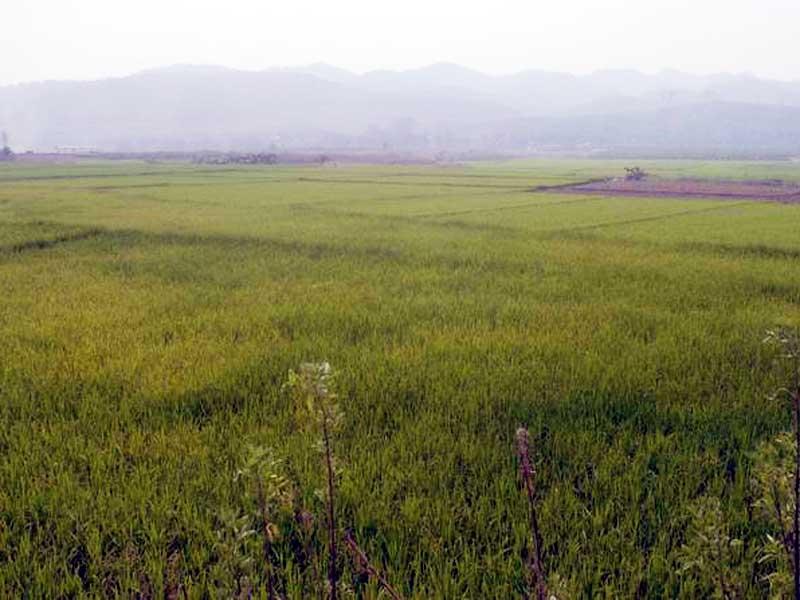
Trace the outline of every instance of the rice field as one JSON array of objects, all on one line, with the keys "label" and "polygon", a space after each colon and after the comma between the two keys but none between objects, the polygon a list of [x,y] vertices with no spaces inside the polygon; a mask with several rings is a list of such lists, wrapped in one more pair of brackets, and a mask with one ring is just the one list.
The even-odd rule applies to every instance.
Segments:
[{"label": "rice field", "polygon": [[[317,510],[324,475],[317,452],[298,428],[285,383],[288,371],[307,361],[331,361],[344,419],[335,443],[340,472],[338,516],[406,598],[511,598],[525,590],[524,549],[528,538],[527,503],[518,486],[513,440],[517,425],[529,427],[538,476],[545,568],[567,597],[700,597],[710,593],[710,582],[679,570],[692,504],[702,497],[718,498],[734,531],[750,544],[770,531],[747,511],[754,448],[791,425],[787,407],[769,397],[779,383],[772,355],[762,342],[766,329],[800,324],[800,206],[759,202],[532,193],[530,188],[622,173],[622,161],[551,161],[471,163],[455,167],[379,166],[226,168],[136,163],[0,166],[0,595],[4,597],[162,597],[172,564],[187,598],[230,597],[235,583],[224,534],[226,514],[244,514],[252,501],[236,477],[250,445],[269,447],[282,459],[301,503]],[[644,169],[661,175],[800,180],[800,163],[642,162]],[[289,523],[275,547],[287,598],[307,597]],[[259,595],[260,545],[249,540],[236,551]],[[343,581],[362,598],[379,597],[344,574]]]}]

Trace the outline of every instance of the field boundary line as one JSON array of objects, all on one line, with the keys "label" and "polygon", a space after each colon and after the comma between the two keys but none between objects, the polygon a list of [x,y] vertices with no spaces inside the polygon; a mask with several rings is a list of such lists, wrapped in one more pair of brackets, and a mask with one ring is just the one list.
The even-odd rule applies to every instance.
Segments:
[{"label": "field boundary line", "polygon": [[599,177],[582,181],[548,185],[543,185],[532,187],[525,191],[532,193],[537,193],[551,191],[562,190],[584,185],[588,185],[596,183],[601,183],[609,181],[612,178],[606,177]]},{"label": "field boundary line", "polygon": [[482,189],[501,189],[510,190],[527,191],[528,188],[522,185],[500,185],[478,184],[443,183],[427,182],[417,182],[401,181],[397,182],[377,180],[344,179],[328,178],[299,177],[295,181],[302,182],[353,184],[386,185],[408,186],[431,187],[442,187]]},{"label": "field boundary line", "polygon": [[721,206],[706,207],[701,209],[687,210],[667,214],[663,214],[619,221],[611,221],[600,223],[550,230],[553,234],[609,228],[610,227],[665,220],[695,214],[699,214],[727,210],[747,205],[752,205],[754,201],[743,201],[741,202],[731,203]]},{"label": "field boundary line", "polygon": [[4,246],[0,246],[0,255],[7,254],[21,254],[31,251],[48,249],[55,246],[67,243],[80,241],[95,238],[103,235],[106,231],[99,228],[93,228],[68,234],[64,234],[51,238],[40,238]]},{"label": "field boundary line", "polygon": [[[209,175],[207,174],[219,175],[230,173],[255,172],[255,170],[230,168],[231,169],[211,169],[156,171],[143,171],[123,173],[102,173],[80,174],[68,174],[32,176],[22,176],[0,177],[0,183],[9,182],[28,182],[62,180],[96,179],[155,176],[190,175]],[[288,180],[293,180],[290,176]]]},{"label": "field boundary line", "polygon": [[417,218],[421,219],[430,218],[441,216],[455,216],[464,214],[468,214],[490,212],[496,212],[508,210],[545,207],[575,204],[594,201],[596,197],[584,198],[546,202],[539,201],[522,204],[507,206],[501,206],[471,209],[459,211],[452,211],[436,213],[421,213],[409,215],[410,218]]}]

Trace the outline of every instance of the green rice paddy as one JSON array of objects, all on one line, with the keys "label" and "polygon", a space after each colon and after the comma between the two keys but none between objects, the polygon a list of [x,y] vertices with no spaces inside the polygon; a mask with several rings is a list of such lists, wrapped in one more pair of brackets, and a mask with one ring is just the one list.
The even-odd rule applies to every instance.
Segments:
[{"label": "green rice paddy", "polygon": [[[526,502],[518,487],[512,437],[518,424],[529,426],[537,466],[547,573],[577,597],[699,597],[707,591],[703,582],[678,573],[678,550],[685,539],[690,504],[703,495],[718,497],[737,535],[752,542],[766,533],[746,512],[753,448],[791,425],[787,408],[768,397],[778,383],[772,356],[760,341],[768,327],[800,324],[800,206],[741,201],[622,198],[529,192],[530,188],[620,173],[626,163],[607,161],[518,161],[445,167],[393,166],[214,168],[174,164],[127,163],[0,167],[0,595],[37,597],[162,596],[169,557],[179,556],[182,586],[190,598],[223,596],[230,576],[220,553],[220,516],[226,510],[243,511],[251,500],[234,477],[250,444],[269,446],[282,458],[309,506],[323,478],[318,456],[295,425],[285,383],[287,372],[304,361],[328,360],[336,368],[344,421],[336,446],[341,471],[339,517],[407,598],[511,598],[524,590],[522,552],[528,537]],[[646,169],[666,176],[800,179],[798,163],[704,163],[640,162]],[[289,598],[304,597],[288,530],[277,546]],[[261,561],[259,545],[244,550]]]}]

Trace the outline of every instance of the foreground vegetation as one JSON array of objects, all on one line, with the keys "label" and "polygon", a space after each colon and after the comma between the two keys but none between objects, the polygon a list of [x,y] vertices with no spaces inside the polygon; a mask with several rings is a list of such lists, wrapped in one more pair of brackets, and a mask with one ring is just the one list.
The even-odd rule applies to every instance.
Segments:
[{"label": "foreground vegetation", "polygon": [[[718,589],[711,572],[686,567],[694,533],[718,517],[734,539],[754,548],[777,531],[753,505],[763,449],[792,423],[785,405],[769,396],[783,380],[762,334],[772,326],[800,326],[800,207],[748,202],[589,197],[527,192],[528,188],[621,172],[623,164],[588,162],[519,162],[465,167],[220,168],[138,164],[0,167],[0,588],[4,596],[160,595],[177,581],[188,597],[239,593],[244,572],[254,590],[266,590],[262,545],[242,520],[259,506],[246,465],[271,465],[257,449],[269,448],[295,505],[324,516],[326,471],[318,450],[299,420],[287,373],[308,361],[328,360],[338,368],[337,507],[339,522],[405,598],[508,598],[527,587],[528,502],[518,485],[515,431],[527,425],[537,475],[538,519],[548,583],[574,597],[699,597]],[[800,180],[797,164],[685,163],[642,163],[649,173]],[[306,594],[309,576],[302,564],[303,524],[284,520],[271,548],[282,588],[291,598]],[[744,592],[753,598],[768,594],[773,563],[764,561]],[[377,590],[342,568],[342,586],[375,598]],[[319,517],[313,526],[314,553],[324,558],[328,546]]]}]

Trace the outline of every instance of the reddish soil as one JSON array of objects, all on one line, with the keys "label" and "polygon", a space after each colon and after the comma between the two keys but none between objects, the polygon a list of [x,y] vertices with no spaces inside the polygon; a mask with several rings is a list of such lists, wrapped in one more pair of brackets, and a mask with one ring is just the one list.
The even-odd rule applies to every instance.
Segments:
[{"label": "reddish soil", "polygon": [[656,197],[758,200],[791,203],[800,203],[800,184],[769,180],[752,181],[684,179],[663,179],[651,177],[641,181],[632,181],[621,179],[611,179],[583,183],[559,188],[560,192],[617,196],[631,196]]}]

